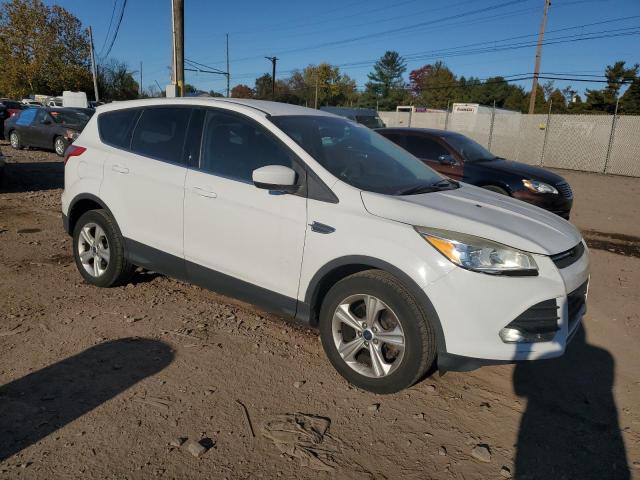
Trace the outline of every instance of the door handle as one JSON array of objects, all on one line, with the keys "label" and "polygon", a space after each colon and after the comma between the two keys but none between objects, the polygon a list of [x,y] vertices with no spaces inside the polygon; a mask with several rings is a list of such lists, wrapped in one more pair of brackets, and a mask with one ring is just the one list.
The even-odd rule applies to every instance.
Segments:
[{"label": "door handle", "polygon": [[217,194],[214,192],[210,190],[206,189],[202,187],[194,186],[193,189],[194,193],[195,193],[201,196],[209,198],[217,198]]},{"label": "door handle", "polygon": [[118,173],[124,174],[128,174],[129,173],[129,169],[126,167],[121,166],[116,164],[115,164],[113,165],[112,166],[112,170]]}]

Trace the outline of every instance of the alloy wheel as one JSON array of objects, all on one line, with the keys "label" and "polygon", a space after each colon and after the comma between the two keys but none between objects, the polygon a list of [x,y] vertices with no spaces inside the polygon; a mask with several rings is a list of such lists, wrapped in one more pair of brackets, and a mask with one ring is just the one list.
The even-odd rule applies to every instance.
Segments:
[{"label": "alloy wheel", "polygon": [[10,143],[12,147],[12,148],[17,149],[19,146],[19,139],[18,135],[14,132],[12,132],[10,136]]},{"label": "alloy wheel", "polygon": [[105,232],[100,226],[95,223],[87,223],[82,227],[78,241],[78,253],[81,263],[88,274],[97,278],[104,274],[108,267],[110,259],[110,252],[109,243]]},{"label": "alloy wheel", "polygon": [[54,145],[56,153],[61,156],[64,155],[65,149],[65,145],[64,141],[61,137],[57,137]]},{"label": "alloy wheel", "polygon": [[381,300],[373,295],[357,294],[348,297],[340,302],[333,315],[332,322],[332,329],[334,344],[343,361],[351,368],[360,374],[368,377],[377,378],[386,377],[395,371],[401,363],[405,349],[405,336],[398,317],[390,307]]}]

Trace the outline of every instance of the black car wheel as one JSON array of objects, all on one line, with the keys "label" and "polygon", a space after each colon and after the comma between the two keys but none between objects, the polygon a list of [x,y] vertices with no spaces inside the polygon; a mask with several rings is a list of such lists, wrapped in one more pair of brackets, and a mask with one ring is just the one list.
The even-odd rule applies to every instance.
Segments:
[{"label": "black car wheel", "polygon": [[59,156],[64,156],[67,146],[67,141],[61,136],[59,136],[55,138],[54,143],[54,147],[55,153]]},{"label": "black car wheel", "polygon": [[23,147],[20,137],[20,136],[17,131],[12,131],[9,138],[10,142],[12,148],[17,149],[22,149]]}]

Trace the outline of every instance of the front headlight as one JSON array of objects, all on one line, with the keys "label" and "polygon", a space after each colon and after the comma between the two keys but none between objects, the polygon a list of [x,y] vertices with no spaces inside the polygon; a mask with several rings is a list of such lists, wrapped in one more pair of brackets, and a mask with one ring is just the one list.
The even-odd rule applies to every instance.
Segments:
[{"label": "front headlight", "polygon": [[534,259],[529,253],[489,240],[474,236],[450,231],[423,227],[415,227],[416,231],[431,245],[454,264],[469,270],[496,275],[531,276],[537,275],[538,268]]},{"label": "front headlight", "polygon": [[554,187],[552,185],[534,180],[523,179],[522,182],[525,187],[529,190],[536,193],[545,193],[558,194],[558,190]]}]

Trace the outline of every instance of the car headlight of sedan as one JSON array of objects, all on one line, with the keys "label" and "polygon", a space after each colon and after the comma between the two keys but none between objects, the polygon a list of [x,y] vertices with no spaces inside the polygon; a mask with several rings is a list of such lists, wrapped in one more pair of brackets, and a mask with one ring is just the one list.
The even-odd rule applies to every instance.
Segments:
[{"label": "car headlight of sedan", "polygon": [[524,179],[523,178],[522,182],[525,187],[529,190],[536,193],[543,193],[558,194],[558,190],[553,186],[546,183],[534,180]]},{"label": "car headlight of sedan", "polygon": [[533,257],[528,253],[490,240],[466,234],[444,230],[421,227],[414,227],[419,234],[433,247],[454,264],[469,270],[495,275],[528,276],[534,276],[538,274],[538,267]]},{"label": "car headlight of sedan", "polygon": [[77,139],[79,135],[79,132],[72,130],[67,130],[65,133],[65,138],[66,138],[71,141],[73,141]]}]

